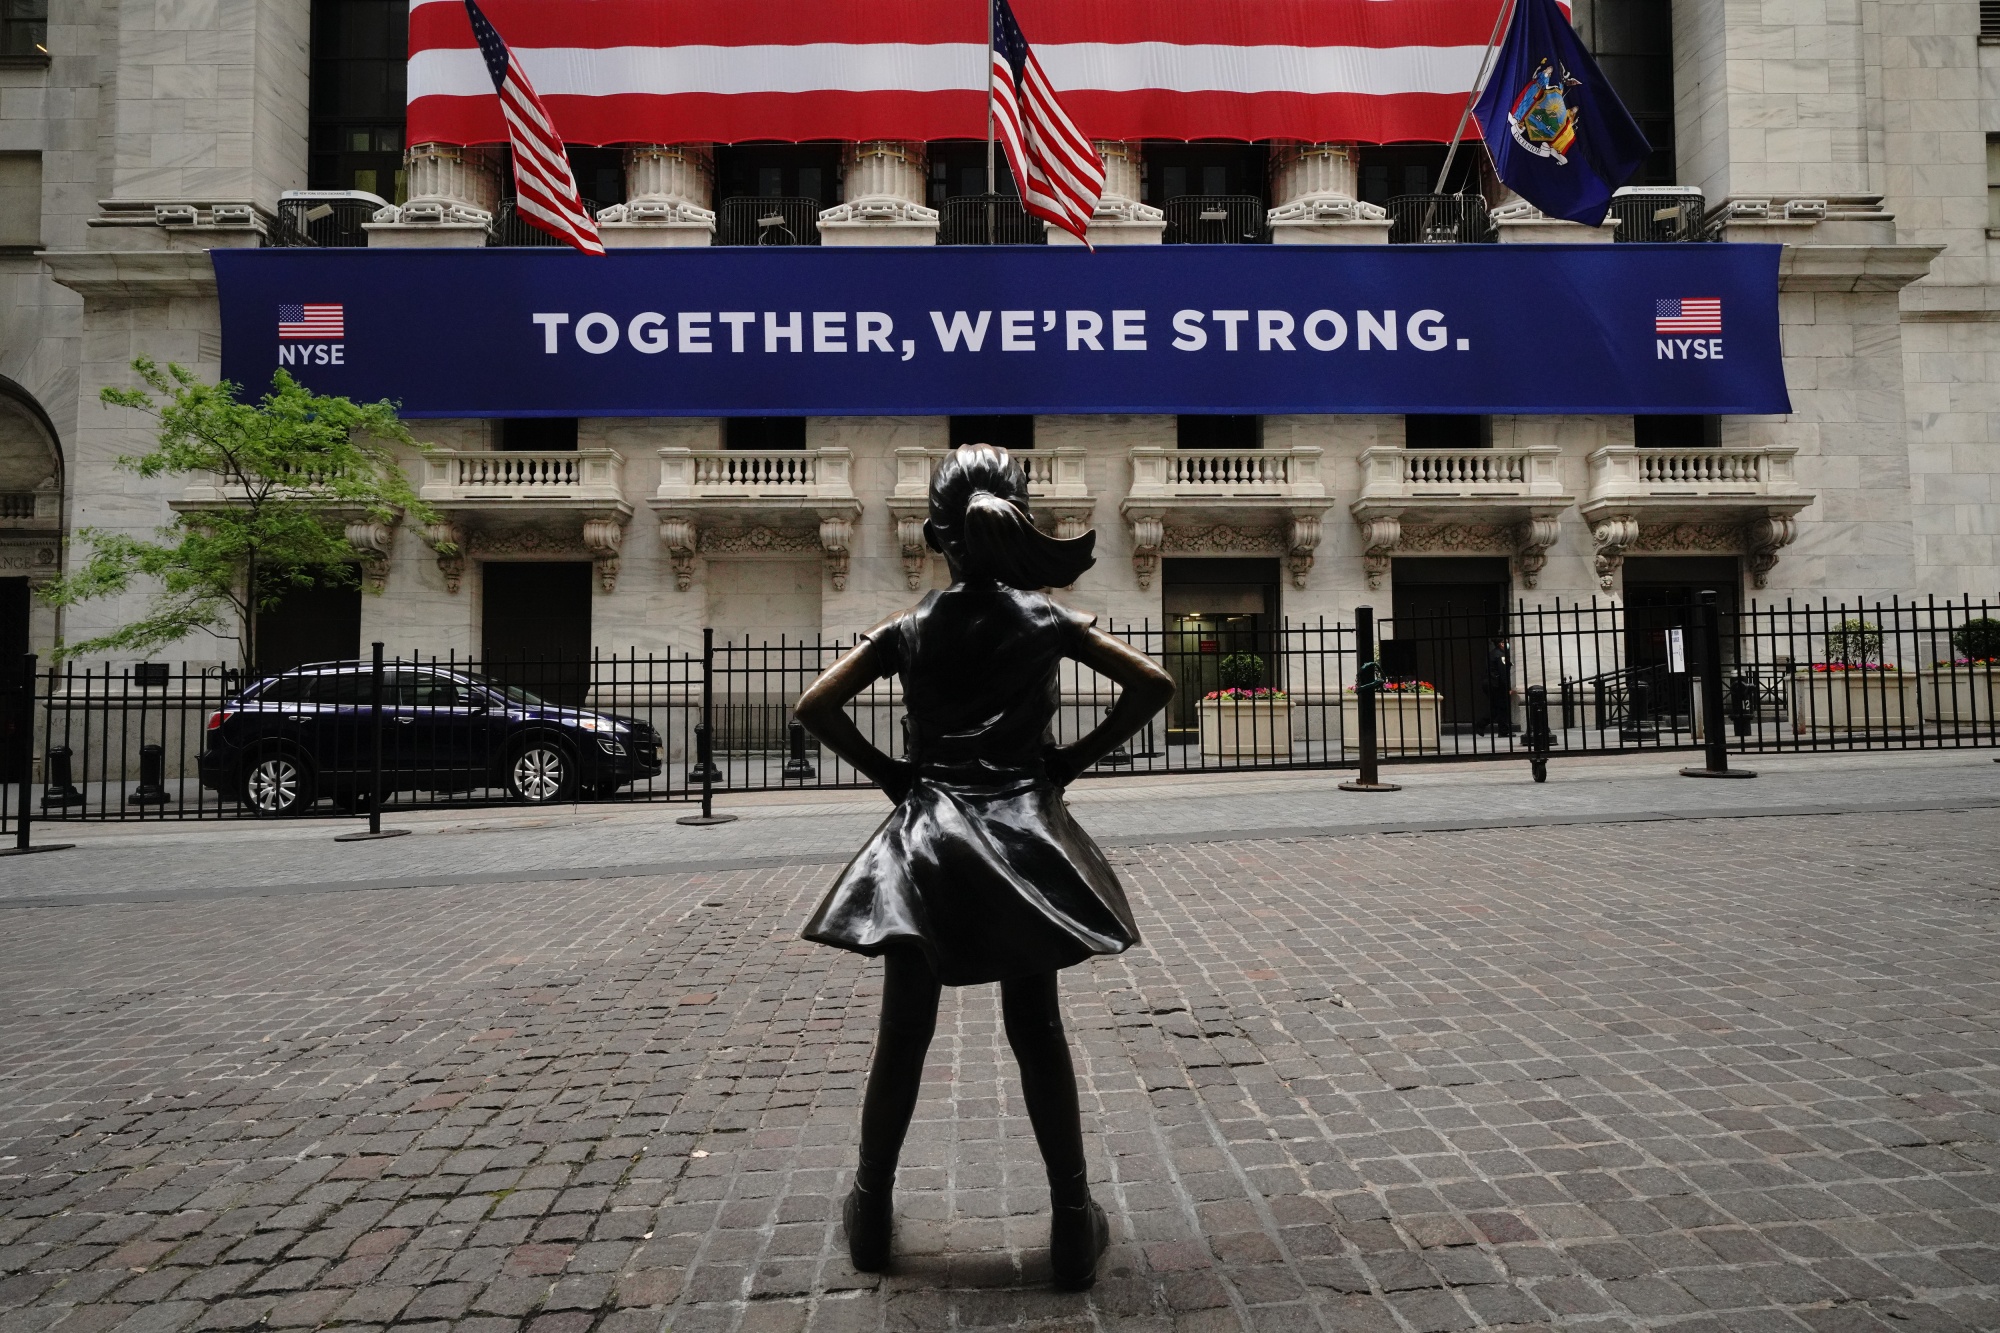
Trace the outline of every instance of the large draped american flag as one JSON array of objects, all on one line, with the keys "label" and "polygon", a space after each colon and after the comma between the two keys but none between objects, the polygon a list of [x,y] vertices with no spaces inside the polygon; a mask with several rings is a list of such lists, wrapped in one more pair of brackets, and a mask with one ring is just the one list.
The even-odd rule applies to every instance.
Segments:
[{"label": "large draped american flag", "polygon": [[1105,178],[1103,163],[1089,138],[1082,134],[1065,113],[1006,1],[992,0],[992,120],[995,135],[1005,149],[1025,210],[1083,239],[1102,194]]},{"label": "large draped american flag", "polygon": [[[901,139],[983,139],[990,72],[986,0],[483,0],[568,143],[585,144]],[[1480,71],[1502,0],[1011,0],[1048,82],[1079,129],[1095,140],[1204,139],[1389,142],[1450,140]],[[507,142],[508,132],[460,0],[410,0],[409,141],[469,144]]]},{"label": "large draped american flag", "polygon": [[463,0],[472,33],[495,90],[512,149],[517,216],[582,252],[602,256],[605,252],[594,219],[583,206],[563,140],[522,67],[474,0]]}]

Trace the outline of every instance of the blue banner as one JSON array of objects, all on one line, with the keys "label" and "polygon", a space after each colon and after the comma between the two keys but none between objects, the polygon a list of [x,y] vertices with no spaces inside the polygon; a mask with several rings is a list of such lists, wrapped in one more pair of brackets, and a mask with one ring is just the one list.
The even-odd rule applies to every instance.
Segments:
[{"label": "blue banner", "polygon": [[1788,413],[1777,309],[1777,246],[1735,244],[1227,246],[845,248],[721,248],[627,251],[599,259],[547,248],[213,250],[221,300],[224,376],[259,393],[282,367],[313,389],[361,400],[394,399],[413,417],[1204,413]]}]

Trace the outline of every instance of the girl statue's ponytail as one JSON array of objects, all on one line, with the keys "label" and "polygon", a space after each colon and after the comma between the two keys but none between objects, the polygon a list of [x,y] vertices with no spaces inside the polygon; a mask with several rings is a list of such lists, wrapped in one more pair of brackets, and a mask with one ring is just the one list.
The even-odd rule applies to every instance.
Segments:
[{"label": "girl statue's ponytail", "polygon": [[1094,531],[1069,540],[1050,537],[1035,526],[1029,509],[1025,473],[1006,451],[986,445],[966,445],[951,452],[937,468],[930,487],[930,517],[924,528],[929,543],[948,557],[958,577],[968,581],[990,580],[1026,590],[1067,586],[1094,563]]}]

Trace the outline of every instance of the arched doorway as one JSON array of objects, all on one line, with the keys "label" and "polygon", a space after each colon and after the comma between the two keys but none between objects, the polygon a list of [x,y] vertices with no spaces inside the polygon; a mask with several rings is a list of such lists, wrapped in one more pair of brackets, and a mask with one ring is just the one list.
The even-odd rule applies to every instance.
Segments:
[{"label": "arched doorway", "polygon": [[18,758],[14,731],[19,708],[10,706],[21,683],[21,658],[30,651],[46,654],[55,636],[55,616],[33,598],[34,588],[59,574],[63,518],[62,459],[53,424],[34,397],[19,385],[0,376],[0,774],[13,775]]}]

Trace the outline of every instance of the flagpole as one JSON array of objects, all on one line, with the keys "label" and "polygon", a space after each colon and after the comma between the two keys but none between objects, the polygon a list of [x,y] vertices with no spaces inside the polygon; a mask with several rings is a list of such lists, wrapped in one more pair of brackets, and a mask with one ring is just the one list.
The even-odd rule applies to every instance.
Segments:
[{"label": "flagpole", "polygon": [[1492,61],[1507,20],[1514,6],[1515,0],[1503,0],[1475,81],[1464,106],[1434,192],[1438,194],[1444,193],[1452,164],[1474,107],[1483,91],[1488,78]]},{"label": "flagpole", "polygon": [[988,21],[986,67],[988,78],[988,92],[986,104],[986,145],[987,244],[995,244],[997,179],[996,171],[994,120],[994,80],[995,0],[985,0]]}]

